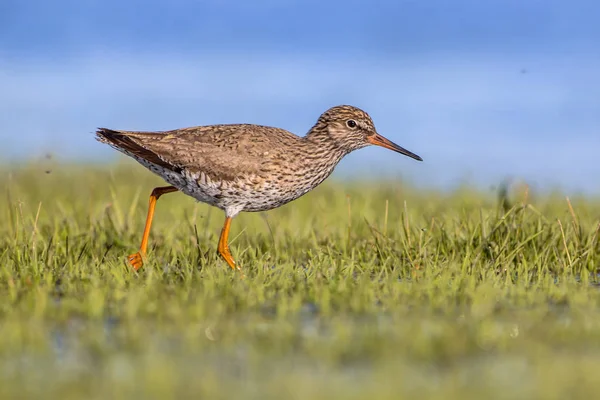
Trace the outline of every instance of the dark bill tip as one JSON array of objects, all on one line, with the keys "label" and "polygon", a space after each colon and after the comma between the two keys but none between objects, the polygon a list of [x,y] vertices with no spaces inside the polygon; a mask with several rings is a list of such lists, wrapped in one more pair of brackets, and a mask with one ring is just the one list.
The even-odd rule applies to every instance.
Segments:
[{"label": "dark bill tip", "polygon": [[407,150],[384,137],[376,133],[368,138],[369,143],[389,149],[419,161],[424,161],[421,157]]}]

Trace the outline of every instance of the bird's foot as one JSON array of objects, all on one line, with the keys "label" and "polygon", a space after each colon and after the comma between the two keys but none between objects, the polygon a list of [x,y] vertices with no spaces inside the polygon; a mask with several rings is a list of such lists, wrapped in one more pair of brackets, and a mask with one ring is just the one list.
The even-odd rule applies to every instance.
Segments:
[{"label": "bird's foot", "polygon": [[129,264],[133,267],[133,269],[137,271],[138,270],[143,266],[143,261],[142,256],[139,251],[136,253],[128,256],[128,260]]},{"label": "bird's foot", "polygon": [[218,250],[218,253],[231,269],[231,270],[236,271],[239,273],[242,278],[245,278],[245,275],[242,269],[235,261],[231,255],[228,248],[222,248]]}]

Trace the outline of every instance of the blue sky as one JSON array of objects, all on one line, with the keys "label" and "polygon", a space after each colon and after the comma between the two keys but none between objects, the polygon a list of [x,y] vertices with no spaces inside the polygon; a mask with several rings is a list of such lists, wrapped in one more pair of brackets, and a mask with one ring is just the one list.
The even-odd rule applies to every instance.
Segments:
[{"label": "blue sky", "polygon": [[343,160],[335,174],[340,177],[354,173],[375,177],[384,172],[428,186],[446,187],[466,181],[490,187],[508,176],[525,179],[538,188],[562,187],[566,191],[600,192],[598,153],[600,149],[600,26],[600,3],[594,1],[482,0],[326,1],[274,0],[240,1],[220,0],[194,1],[34,0],[0,1],[0,158],[14,162],[51,152],[64,159],[115,161],[117,153],[92,139],[96,126],[136,130],[160,130],[216,123],[245,122],[279,126],[303,136],[323,110],[338,104],[352,104],[369,111],[381,133],[424,158],[423,164],[378,148],[362,149]]}]

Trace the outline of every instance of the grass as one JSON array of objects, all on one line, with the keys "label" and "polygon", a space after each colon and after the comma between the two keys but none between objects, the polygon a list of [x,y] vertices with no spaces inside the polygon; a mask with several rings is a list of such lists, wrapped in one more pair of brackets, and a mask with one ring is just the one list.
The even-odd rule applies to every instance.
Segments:
[{"label": "grass", "polygon": [[588,398],[595,395],[600,353],[600,293],[598,288],[600,199],[516,192],[499,201],[496,195],[463,188],[447,193],[412,189],[397,182],[342,183],[331,180],[295,202],[267,213],[242,214],[233,220],[230,248],[246,275],[244,280],[215,255],[218,236],[224,217],[222,212],[177,193],[163,196],[158,203],[148,259],[139,274],[125,266],[125,257],[139,246],[150,190],[163,181],[130,162],[111,166],[76,166],[35,164],[2,170],[0,181],[0,390],[1,397],[38,398],[224,398],[481,399]]}]

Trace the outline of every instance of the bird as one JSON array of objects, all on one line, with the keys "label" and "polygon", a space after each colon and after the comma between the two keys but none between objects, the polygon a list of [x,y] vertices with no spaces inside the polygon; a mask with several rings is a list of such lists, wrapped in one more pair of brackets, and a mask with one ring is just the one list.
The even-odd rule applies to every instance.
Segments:
[{"label": "bird", "polygon": [[361,109],[350,105],[337,105],[323,112],[305,136],[298,136],[284,129],[269,126],[250,124],[221,124],[190,127],[166,131],[130,131],[101,128],[96,129],[96,139],[131,157],[152,172],[163,178],[169,185],[154,188],[150,194],[146,222],[139,251],[126,258],[136,272],[143,266],[146,255],[150,231],[157,201],[161,196],[178,191],[224,211],[225,218],[216,250],[232,270],[241,270],[230,252],[228,240],[232,219],[241,212],[258,212],[274,209],[301,197],[322,183],[332,172],[343,157],[354,151],[371,145],[380,146],[419,161],[423,159],[379,134],[369,114]]}]

